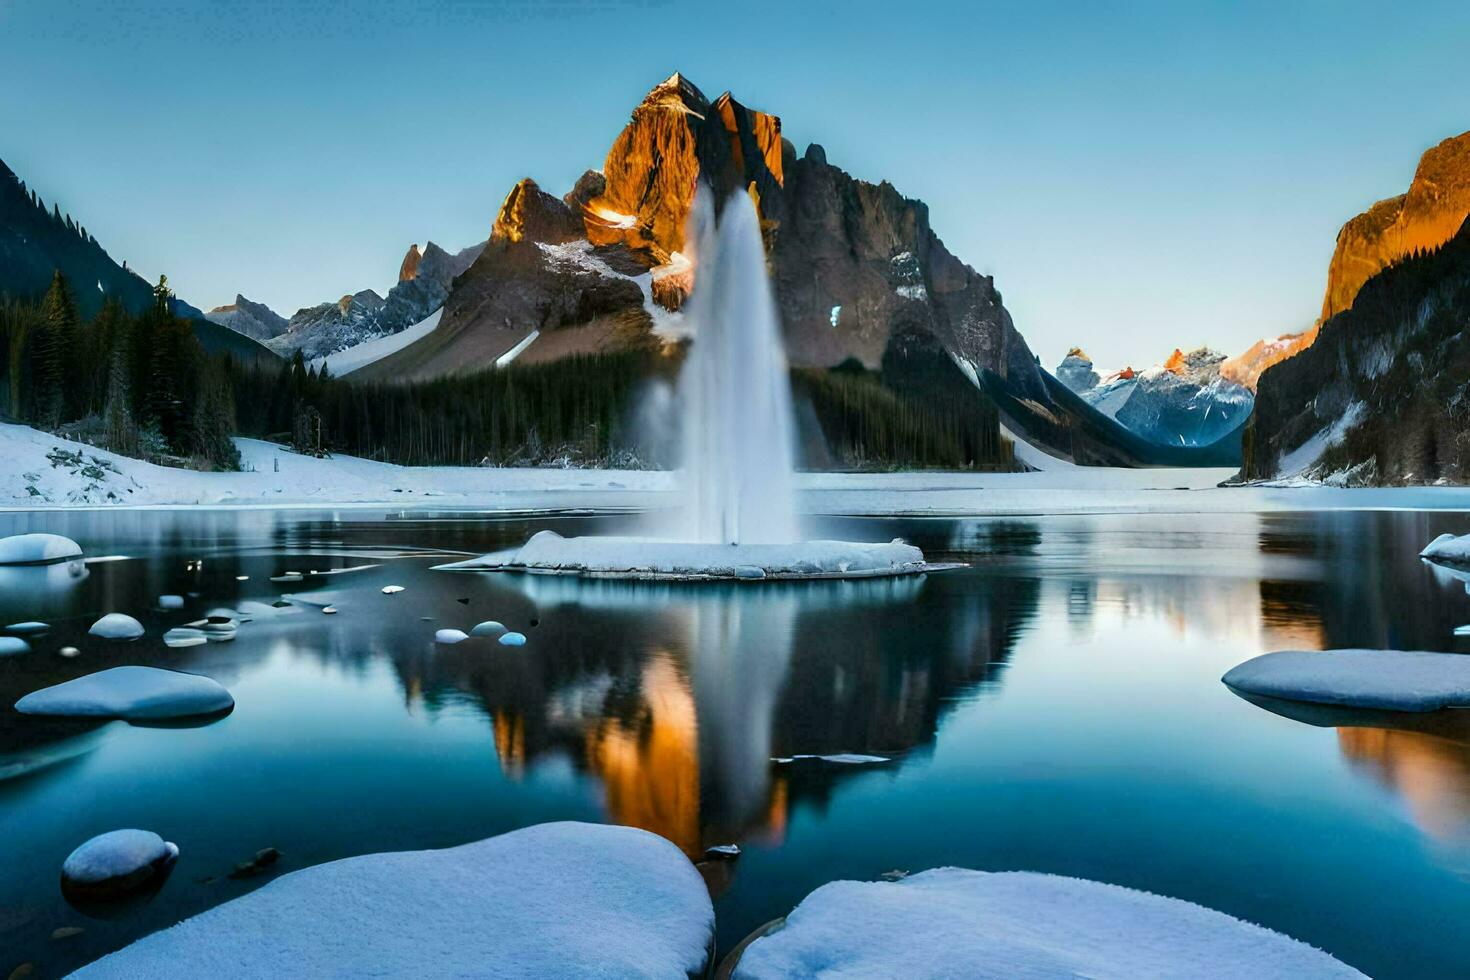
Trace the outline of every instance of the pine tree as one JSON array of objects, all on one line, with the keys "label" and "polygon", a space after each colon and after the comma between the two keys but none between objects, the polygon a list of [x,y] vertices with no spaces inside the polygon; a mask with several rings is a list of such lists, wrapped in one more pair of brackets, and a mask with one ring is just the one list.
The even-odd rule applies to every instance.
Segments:
[{"label": "pine tree", "polygon": [[126,455],[137,455],[139,447],[139,433],[135,418],[130,408],[130,398],[126,349],[118,348],[111,352],[104,417],[107,432],[108,448],[115,452]]},{"label": "pine tree", "polygon": [[81,417],[84,410],[83,400],[86,377],[80,345],[80,327],[78,313],[67,282],[60,270],[56,270],[42,306],[48,342],[45,346],[45,362],[38,365],[38,378],[48,411],[42,420],[50,426]]}]

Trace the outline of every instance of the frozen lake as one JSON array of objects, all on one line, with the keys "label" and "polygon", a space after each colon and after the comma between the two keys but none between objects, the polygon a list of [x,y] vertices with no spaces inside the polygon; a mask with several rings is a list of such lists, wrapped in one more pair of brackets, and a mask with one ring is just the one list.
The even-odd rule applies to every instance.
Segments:
[{"label": "frozen lake", "polygon": [[[1198,902],[1302,939],[1377,978],[1470,974],[1460,926],[1470,914],[1470,743],[1462,733],[1316,726],[1272,714],[1233,695],[1218,680],[1227,668],[1269,649],[1359,646],[1470,651],[1452,630],[1470,620],[1464,583],[1437,576],[1415,556],[1439,532],[1470,532],[1470,518],[1452,511],[1208,513],[811,519],[810,534],[876,542],[903,535],[934,560],[972,562],[972,568],[898,580],[730,586],[654,584],[430,571],[431,564],[518,544],[543,527],[567,534],[636,530],[634,517],[530,519],[362,507],[346,510],[104,510],[0,513],[0,535],[45,529],[76,538],[89,554],[128,557],[78,568],[0,569],[0,620],[51,622],[30,653],[0,659],[0,841],[0,976],[26,961],[51,977],[292,869],[365,852],[455,845],[545,820],[574,819],[627,823],[663,834],[696,858],[709,845],[739,843],[742,857],[710,868],[722,951],[826,881],[944,865],[1044,871],[1113,882]],[[209,673],[234,693],[234,713],[202,728],[150,728],[23,717],[9,708],[23,694],[85,673],[131,662]],[[56,878],[67,853],[92,835],[124,826],[154,830],[181,848],[177,868],[152,902],[117,919],[88,919],[63,901]],[[168,650],[161,634],[216,607],[283,593],[328,592],[337,616],[310,611],[242,624],[234,642]],[[528,635],[524,648],[480,640],[436,646],[434,632],[493,619]],[[85,636],[91,622],[110,610],[138,616],[148,635],[123,645]],[[234,881],[227,873],[266,846],[283,855],[265,874]],[[280,584],[271,576],[370,564],[364,571]],[[793,755],[882,755],[888,763],[843,764]],[[159,611],[157,595],[185,595],[184,611]]]}]

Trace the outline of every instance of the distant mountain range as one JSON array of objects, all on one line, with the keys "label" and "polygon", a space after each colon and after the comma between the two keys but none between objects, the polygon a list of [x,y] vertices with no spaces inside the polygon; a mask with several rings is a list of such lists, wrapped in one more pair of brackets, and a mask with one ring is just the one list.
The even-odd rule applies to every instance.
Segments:
[{"label": "distant mountain range", "polygon": [[[94,316],[108,298],[116,298],[130,313],[139,313],[153,303],[152,285],[132,270],[115,262],[93,234],[54,203],[50,207],[0,160],[0,293],[38,299],[48,288],[57,269],[68,279],[80,316],[85,319]],[[200,310],[175,297],[174,313],[193,322],[196,334],[206,351],[228,353],[250,361],[269,354],[258,344],[207,320]]]},{"label": "distant mountain range", "polygon": [[1250,414],[1254,399],[1252,390],[1220,376],[1226,356],[1203,347],[1187,353],[1177,349],[1163,363],[1138,372],[1130,367],[1101,376],[1093,369],[1092,362],[1082,350],[1074,347],[1056,370],[1057,377],[1088,404],[1148,441],[1165,446],[1201,447],[1211,445],[1241,428]]},{"label": "distant mountain range", "polygon": [[467,270],[483,249],[484,242],[451,254],[431,241],[421,252],[417,243],[411,246],[401,264],[399,281],[384,298],[371,288],[295,312],[283,327],[266,338],[268,347],[286,357],[299,350],[307,360],[321,358],[373,340],[399,332],[425,319],[443,305],[454,279]]}]

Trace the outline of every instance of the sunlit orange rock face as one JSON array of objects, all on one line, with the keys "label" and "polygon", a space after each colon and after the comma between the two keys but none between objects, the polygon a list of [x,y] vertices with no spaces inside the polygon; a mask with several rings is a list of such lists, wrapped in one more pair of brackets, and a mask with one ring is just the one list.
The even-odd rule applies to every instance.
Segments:
[{"label": "sunlit orange rock face", "polygon": [[603,169],[604,191],[588,203],[584,215],[587,237],[595,245],[623,244],[647,256],[650,265],[664,265],[685,248],[684,232],[699,177],[706,179],[721,200],[734,190],[753,188],[761,196],[782,184],[782,150],[779,118],[741,106],[727,91],[712,103],[678,72],[654,88],[634,110],[631,119],[609,151]]},{"label": "sunlit orange rock face", "polygon": [[399,275],[399,282],[407,282],[416,278],[422,255],[418,246],[415,242],[408,251],[401,265]]},{"label": "sunlit orange rock face", "polygon": [[1315,323],[1310,329],[1299,333],[1286,334],[1274,339],[1259,341],[1241,355],[1227,359],[1221,364],[1220,373],[1225,379],[1241,385],[1254,391],[1261,375],[1266,369],[1294,355],[1314,343],[1320,327]]},{"label": "sunlit orange rock face", "polygon": [[542,190],[532,178],[524,178],[515,185],[504,200],[492,226],[491,241],[516,242],[525,241],[559,245],[582,237],[582,223],[565,202]]},{"label": "sunlit orange rock face", "polygon": [[1368,279],[1394,262],[1417,251],[1435,249],[1450,240],[1470,213],[1470,131],[1443,141],[1423,154],[1407,194],[1381,201],[1346,223],[1339,233],[1329,270],[1327,289],[1321,313],[1322,322],[1351,306],[1359,289]]}]

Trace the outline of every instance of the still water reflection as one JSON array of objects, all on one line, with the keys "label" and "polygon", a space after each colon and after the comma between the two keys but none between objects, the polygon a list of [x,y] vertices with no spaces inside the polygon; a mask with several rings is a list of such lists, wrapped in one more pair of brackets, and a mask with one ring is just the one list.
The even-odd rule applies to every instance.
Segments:
[{"label": "still water reflection", "polygon": [[[935,557],[972,562],[971,569],[906,580],[759,586],[680,586],[432,572],[442,555],[502,548],[547,525],[569,534],[625,527],[620,518],[517,522],[363,511],[105,512],[0,515],[0,533],[53,529],[121,561],[0,571],[0,620],[44,619],[55,627],[28,654],[0,661],[0,836],[8,851],[0,888],[0,973],[32,961],[39,976],[58,975],[138,936],[254,888],[271,875],[233,881],[227,872],[264,846],[285,855],[272,874],[362,852],[451,845],[552,818],[614,821],[660,832],[697,859],[710,844],[741,843],[740,860],[708,868],[724,949],[826,880],[953,864],[989,869],[1025,868],[1096,878],[1196,900],[1305,939],[1376,976],[1465,975],[1470,965],[1457,930],[1470,907],[1470,740],[1453,724],[1424,731],[1396,720],[1347,715],[1287,717],[1232,696],[1217,679],[1232,664],[1268,649],[1367,646],[1465,650],[1452,628],[1470,620],[1465,583],[1423,567],[1414,554],[1432,536],[1470,523],[1454,514],[1255,515],[825,522],[815,532],[876,540],[905,535]],[[201,728],[153,729],[23,718],[7,707],[35,688],[123,662],[204,671],[226,683],[238,701],[232,715]],[[152,903],[116,920],[89,919],[64,904],[55,880],[63,857],[87,836],[124,825],[152,828],[182,847],[178,869]],[[160,633],[215,606],[276,598],[283,589],[326,595],[341,613],[295,612],[243,625],[234,643],[169,651]],[[494,618],[531,637],[519,651],[483,641],[436,647],[432,632]],[[84,635],[96,615],[116,609],[140,616],[150,633],[135,645],[105,645]],[[890,760],[861,766],[788,757],[861,752]],[[282,585],[271,575],[362,566],[362,570]],[[160,593],[186,594],[184,613],[155,609]]]}]

